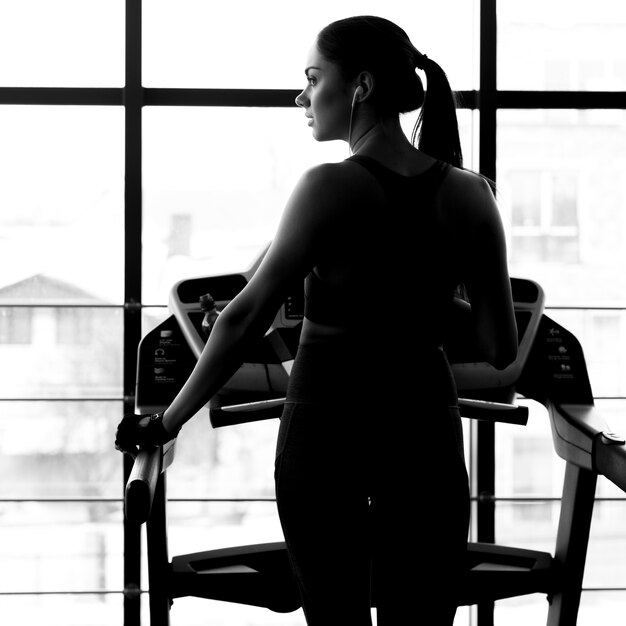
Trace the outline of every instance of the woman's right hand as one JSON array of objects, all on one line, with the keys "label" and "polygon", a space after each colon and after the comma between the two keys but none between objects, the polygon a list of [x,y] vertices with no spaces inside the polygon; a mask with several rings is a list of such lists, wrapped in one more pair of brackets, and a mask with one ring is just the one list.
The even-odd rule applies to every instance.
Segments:
[{"label": "woman's right hand", "polygon": [[116,449],[135,458],[139,451],[139,446],[161,446],[177,437],[180,429],[173,432],[167,431],[163,424],[163,412],[150,414],[126,414],[117,428],[115,442]]}]

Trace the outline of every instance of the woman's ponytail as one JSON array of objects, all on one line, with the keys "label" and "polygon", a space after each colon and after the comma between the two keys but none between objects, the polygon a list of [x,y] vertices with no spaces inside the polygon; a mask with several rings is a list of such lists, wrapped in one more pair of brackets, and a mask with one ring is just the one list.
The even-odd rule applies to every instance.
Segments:
[{"label": "woman's ponytail", "polygon": [[444,71],[435,61],[416,51],[415,65],[426,73],[426,95],[412,134],[412,142],[421,150],[433,157],[447,162],[456,167],[462,167],[462,155],[456,111],[457,101]]}]

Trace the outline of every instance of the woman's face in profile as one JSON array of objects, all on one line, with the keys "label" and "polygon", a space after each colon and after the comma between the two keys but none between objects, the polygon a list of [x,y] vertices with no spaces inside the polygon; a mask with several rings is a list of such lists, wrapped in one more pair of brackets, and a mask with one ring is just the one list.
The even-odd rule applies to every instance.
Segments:
[{"label": "woman's face in profile", "polygon": [[297,97],[295,101],[297,105],[304,109],[305,114],[309,121],[308,125],[312,128],[314,138],[318,141],[327,141],[341,139],[347,140],[352,99],[350,87],[342,77],[338,67],[324,58],[315,44],[311,49],[307,58],[305,69],[307,84],[305,88]]}]

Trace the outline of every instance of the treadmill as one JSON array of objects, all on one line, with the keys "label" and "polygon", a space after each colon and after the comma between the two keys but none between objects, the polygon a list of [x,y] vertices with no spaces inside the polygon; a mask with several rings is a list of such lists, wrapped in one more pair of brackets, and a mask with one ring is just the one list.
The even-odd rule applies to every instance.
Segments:
[{"label": "treadmill", "polygon": [[[461,415],[469,419],[524,425],[528,418],[528,408],[515,402],[521,398],[534,400],[545,406],[550,420],[554,450],[566,463],[558,528],[553,551],[547,552],[485,542],[469,542],[465,579],[457,599],[458,606],[478,605],[530,594],[545,594],[548,602],[547,626],[572,626],[576,625],[598,474],[603,475],[626,492],[626,440],[612,431],[595,406],[583,352],[576,336],[544,314],[544,293],[540,285],[529,279],[511,278],[519,341],[518,359],[502,371],[484,363],[455,362],[456,343],[463,337],[451,337],[448,349],[458,389]],[[242,604],[282,613],[296,611],[301,605],[283,542],[235,546],[169,557],[167,538],[167,470],[174,460],[176,440],[161,447],[147,447],[139,451],[125,486],[125,515],[128,524],[145,526],[147,546],[150,626],[168,626],[174,599],[189,596]],[[200,297],[209,292],[221,309],[244,287],[258,266],[262,255],[248,270],[241,273],[194,278],[177,282],[170,291],[169,316],[141,340],[138,350],[136,389],[136,414],[164,410],[183,385],[204,346]],[[209,405],[211,425],[215,428],[280,417],[303,316],[303,297],[300,285],[282,306],[266,335],[250,349],[245,362]],[[130,585],[139,590],[139,580]]]}]

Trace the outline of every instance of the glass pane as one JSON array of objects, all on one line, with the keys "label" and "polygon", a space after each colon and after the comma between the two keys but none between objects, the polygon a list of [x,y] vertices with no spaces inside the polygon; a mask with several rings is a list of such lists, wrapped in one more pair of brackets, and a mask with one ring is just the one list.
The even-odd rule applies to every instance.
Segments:
[{"label": "glass pane", "polygon": [[618,616],[625,615],[626,609],[626,592],[622,591],[583,591],[577,619],[577,626],[597,626],[597,624],[603,624],[607,626],[612,626],[620,621]]},{"label": "glass pane", "polygon": [[537,280],[545,289],[547,306],[623,306],[626,301],[626,276],[622,269],[626,261],[626,248],[623,244],[626,233],[626,188],[623,184],[623,162],[626,157],[626,115],[625,111],[573,110],[536,110],[528,111],[506,110],[498,113],[497,177],[503,216],[508,233],[511,275]]},{"label": "glass pane", "polygon": [[[602,592],[583,590],[577,619],[576,626],[596,626],[601,623],[605,626],[619,625],[620,617],[626,609],[626,593],[606,591]],[[496,625],[516,626],[525,626],[546,623],[549,606],[546,595],[542,594],[534,594],[497,601],[493,620]]]},{"label": "glass pane", "polygon": [[0,503],[0,557],[4,566],[0,569],[0,587],[3,592],[74,591],[110,591],[123,589],[123,551],[122,523],[123,515],[121,503],[95,502],[91,503],[77,502],[44,503],[38,502]]},{"label": "glass pane", "polygon": [[168,506],[168,539],[171,555],[184,554],[242,545],[283,541],[283,537],[274,502],[185,502],[169,501]]},{"label": "glass pane", "polygon": [[[0,307],[0,346],[4,355],[0,362],[0,398],[39,398],[122,397],[122,363],[123,318],[122,309],[82,307],[78,308],[58,307]],[[65,292],[70,294],[70,299],[78,291],[69,285],[61,283],[58,293],[59,300]],[[44,288],[57,287],[54,280]],[[45,278],[39,281],[40,285],[46,282]]]},{"label": "glass pane", "polygon": [[624,559],[626,552],[626,531],[623,524],[626,514],[626,502],[601,502],[595,502],[585,572],[584,585],[594,587],[626,587],[626,563]]},{"label": "glass pane", "polygon": [[121,402],[3,402],[0,420],[0,474],[3,478],[0,484],[0,498],[91,498],[95,497],[114,498],[120,497],[122,492],[122,455],[114,450],[115,429],[122,416]]},{"label": "glass pane", "polygon": [[0,85],[15,87],[91,87],[124,86],[124,54],[125,4],[123,0],[21,0],[0,0],[0,57],[6,61],[0,64]]},{"label": "glass pane", "polygon": [[498,88],[504,90],[538,90],[581,91],[624,90],[626,86],[626,48],[623,44],[626,37],[626,8],[623,3],[612,0],[601,0],[591,3],[578,0],[553,0],[547,3],[540,0],[527,1],[522,3],[501,0],[497,3],[498,17]]},{"label": "glass pane", "polygon": [[207,410],[203,408],[183,429],[178,437],[175,462],[168,471],[168,494],[170,498],[274,498],[274,483],[273,478],[275,450],[279,421],[275,419],[214,429],[210,424]]},{"label": "glass pane", "polygon": [[273,0],[264,3],[248,0],[226,3],[209,3],[202,0],[152,0],[143,7],[143,69],[144,85],[152,87],[221,88],[298,88],[304,86],[304,62],[319,30],[331,21],[352,15],[373,14],[388,18],[404,28],[416,47],[438,62],[446,71],[454,89],[473,89],[476,84],[476,37],[475,2],[464,0],[445,0],[435,3],[408,3],[402,0],[391,0],[383,3],[379,0],[347,0],[339,3],[328,0],[317,1],[314,12],[309,7],[286,0]]},{"label": "glass pane", "polygon": [[0,249],[0,303],[28,303],[51,299],[63,303],[121,303],[123,299],[124,120],[122,107],[4,106],[0,118],[0,229],[3,239]]},{"label": "glass pane", "polygon": [[538,550],[553,553],[555,544],[560,508],[560,501],[506,502],[499,501],[496,505],[496,543],[534,550]]},{"label": "glass pane", "polygon": [[[49,626],[109,626],[123,624],[123,597],[121,592],[117,594],[81,594],[45,595],[8,595],[0,597],[0,604],[4,620],[13,626],[32,626],[36,624],[45,624]],[[149,621],[142,622],[147,626]]]}]

